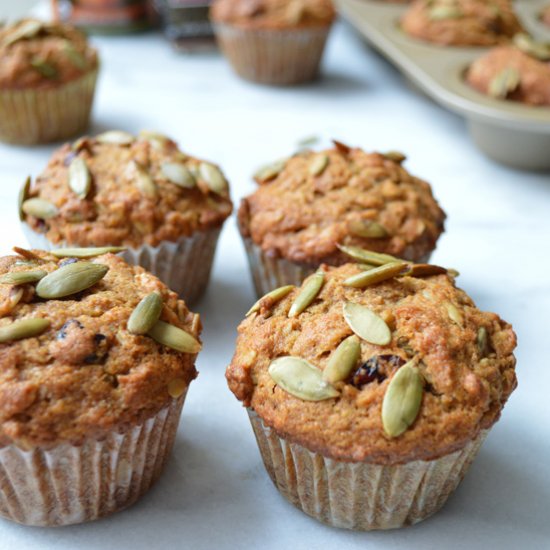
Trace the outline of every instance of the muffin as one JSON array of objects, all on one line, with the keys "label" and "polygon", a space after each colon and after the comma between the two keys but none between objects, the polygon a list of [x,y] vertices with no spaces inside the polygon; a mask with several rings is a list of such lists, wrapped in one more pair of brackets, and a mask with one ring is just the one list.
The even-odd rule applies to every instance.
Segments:
[{"label": "muffin", "polygon": [[20,212],[29,241],[38,248],[121,246],[127,248],[122,254],[128,262],[140,265],[155,274],[189,303],[198,300],[207,286],[219,233],[224,222],[232,210],[227,181],[217,166],[182,153],[171,139],[153,132],[143,132],[137,137],[114,129],[94,137],[84,137],[71,144],[65,144],[54,153],[44,172],[30,185],[23,188],[20,199]]},{"label": "muffin", "polygon": [[520,34],[515,37],[513,45],[507,45],[496,47],[475,61],[468,70],[466,77],[467,83],[483,94],[499,99],[516,101],[535,106],[550,106],[550,44],[538,43],[525,34]]},{"label": "muffin", "polygon": [[541,21],[546,25],[550,27],[550,5],[549,5],[542,11],[541,16]]},{"label": "muffin", "polygon": [[325,45],[335,14],[331,0],[215,0],[211,6],[210,16],[219,46],[237,74],[247,80],[264,84],[289,85],[310,81],[317,76],[320,62]]},{"label": "muffin", "polygon": [[304,151],[288,159],[276,162],[261,169],[254,176],[260,187],[252,194],[242,200],[238,214],[239,226],[246,248],[256,291],[259,297],[272,289],[288,284],[298,285],[321,264],[339,265],[347,261],[347,256],[340,250],[341,245],[361,246],[414,261],[424,261],[428,259],[444,227],[445,215],[434,198],[428,183],[409,174],[401,165],[405,158],[400,152],[371,153],[336,142],[334,148],[318,152]]},{"label": "muffin", "polygon": [[[419,522],[437,511],[460,482],[516,384],[514,349],[517,341],[511,326],[492,313],[480,312],[469,297],[455,286],[453,275],[438,266],[394,262],[375,268],[352,263],[336,267],[323,266],[300,288],[290,286],[271,293],[256,303],[240,326],[235,353],[226,375],[230,389],[247,409],[267,472],[282,495],[305,513],[332,526],[361,530],[396,528]],[[362,262],[377,258],[366,251],[358,251]]]},{"label": "muffin", "polygon": [[522,27],[514,11],[512,3],[508,0],[415,0],[403,17],[401,23],[402,29],[409,35],[424,41],[447,46],[488,46],[508,42],[517,33],[522,31]]},{"label": "muffin", "polygon": [[18,144],[36,144],[65,139],[85,131],[89,123],[99,65],[96,51],[88,45],[85,35],[72,27],[64,24],[43,22],[33,19],[25,19],[0,28],[0,141]]},{"label": "muffin", "polygon": [[63,525],[93,520],[132,505],[158,479],[168,458],[175,438],[181,410],[189,384],[197,376],[194,364],[199,349],[200,317],[189,311],[181,300],[154,276],[112,254],[92,256],[101,251],[75,250],[71,257],[59,257],[43,251],[15,249],[18,255],[0,258],[0,516],[23,524],[43,526]]}]

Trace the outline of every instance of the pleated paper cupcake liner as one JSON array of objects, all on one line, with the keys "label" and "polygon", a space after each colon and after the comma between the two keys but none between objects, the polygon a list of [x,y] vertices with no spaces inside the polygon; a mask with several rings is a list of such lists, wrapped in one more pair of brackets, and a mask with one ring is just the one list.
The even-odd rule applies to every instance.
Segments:
[{"label": "pleated paper cupcake liner", "polygon": [[431,461],[415,461],[399,465],[381,465],[364,462],[344,462],[323,457],[295,443],[290,443],[264,424],[261,419],[252,409],[247,409],[265,467],[275,486],[286,499],[308,515],[324,523],[335,527],[360,530],[392,529],[414,524],[427,518],[439,510],[459,484],[476,455],[489,430],[483,431],[460,450]]},{"label": "pleated paper cupcake liner", "polygon": [[219,23],[215,23],[214,28],[217,39],[221,49],[238,75],[247,80],[264,84],[283,85],[292,85],[312,80],[317,76],[322,55],[331,26],[285,30],[262,30],[246,29],[235,26]]},{"label": "pleated paper cupcake liner", "polygon": [[[182,237],[175,242],[163,241],[157,246],[143,245],[137,249],[129,248],[120,254],[128,263],[141,266],[163,281],[168,287],[179,294],[188,305],[197,301],[206,290],[209,280],[217,243],[221,228],[217,228],[202,232],[197,232],[189,237]],[[63,243],[53,244],[43,235],[35,232],[27,224],[23,223],[23,230],[31,246],[38,249],[48,250],[70,246]]]},{"label": "pleated paper cupcake liner", "polygon": [[48,449],[21,450],[13,444],[0,449],[0,516],[23,524],[37,526],[59,526],[91,521],[126,508],[138,500],[160,476],[172,449],[186,392],[144,423],[120,432],[113,431],[101,440],[87,439],[79,446],[64,443]]},{"label": "pleated paper cupcake liner", "polygon": [[17,144],[29,145],[61,140],[84,133],[88,127],[98,72],[99,71],[95,69],[78,79],[50,89],[0,89],[0,141]]}]

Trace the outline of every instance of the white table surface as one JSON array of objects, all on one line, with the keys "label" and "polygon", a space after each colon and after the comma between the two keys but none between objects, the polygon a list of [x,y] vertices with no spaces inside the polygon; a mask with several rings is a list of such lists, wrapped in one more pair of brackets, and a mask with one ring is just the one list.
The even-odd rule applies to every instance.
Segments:
[{"label": "white table surface", "polygon": [[[391,66],[367,48],[349,26],[338,24],[332,36],[324,62],[322,80],[308,86],[286,89],[263,88],[236,79],[220,55],[178,55],[156,34],[124,38],[93,38],[102,53],[103,66],[94,113],[93,133],[113,128],[135,131],[152,128],[174,136],[185,150],[220,163],[229,177],[235,202],[254,189],[249,175],[257,165],[293,151],[299,139],[313,134],[377,150],[399,149],[410,155],[405,167],[432,183],[435,194],[450,217],[432,261],[460,269],[459,283],[483,309],[494,310],[514,324],[519,340],[517,355],[519,384],[462,485],[435,517],[413,527],[391,532],[356,533],[325,527],[295,509],[276,492],[264,469],[244,410],[227,388],[223,372],[231,358],[238,323],[254,298],[243,251],[233,218],[227,222],[220,242],[209,291],[196,308],[203,315],[205,347],[198,360],[199,377],[191,386],[172,457],[159,483],[131,509],[91,524],[53,529],[26,528],[0,519],[0,549],[46,549],[269,548],[453,549],[457,548],[550,549],[550,376],[549,351],[550,283],[550,176],[518,172],[492,163],[481,155],[468,138],[463,121],[414,92]],[[0,254],[8,253],[12,245],[26,246],[15,208],[17,190],[27,174],[38,175],[55,146],[22,148],[0,145]]]}]

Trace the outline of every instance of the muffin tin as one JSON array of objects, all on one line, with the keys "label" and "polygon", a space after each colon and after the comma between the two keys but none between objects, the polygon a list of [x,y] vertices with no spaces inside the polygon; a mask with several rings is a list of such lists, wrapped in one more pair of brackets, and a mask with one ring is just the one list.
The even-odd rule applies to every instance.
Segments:
[{"label": "muffin tin", "polygon": [[[477,47],[445,47],[421,41],[408,36],[400,29],[399,20],[409,6],[371,0],[335,0],[340,13],[368,39],[370,43],[391,61],[432,99],[465,118],[471,135],[475,143],[486,155],[499,162],[516,168],[534,170],[550,170],[550,107],[534,107],[511,101],[494,99],[484,95],[471,88],[464,80],[466,69],[489,49]],[[524,0],[515,3],[516,10],[527,30],[538,40],[550,41],[550,30],[539,19],[542,10],[550,0]]]}]

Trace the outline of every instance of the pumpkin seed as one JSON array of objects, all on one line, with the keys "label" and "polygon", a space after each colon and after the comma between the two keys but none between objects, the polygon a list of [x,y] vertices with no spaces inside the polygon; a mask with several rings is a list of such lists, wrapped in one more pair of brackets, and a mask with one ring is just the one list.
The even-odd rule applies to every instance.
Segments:
[{"label": "pumpkin seed", "polygon": [[448,269],[447,270],[447,274],[452,277],[455,278],[459,276],[460,276],[460,272],[455,269],[450,268]]},{"label": "pumpkin seed", "polygon": [[521,76],[518,70],[512,67],[507,67],[498,73],[490,82],[488,90],[488,94],[492,97],[500,99],[505,99],[509,94],[517,89],[521,81]]},{"label": "pumpkin seed", "polygon": [[297,316],[301,313],[314,301],[321,289],[324,283],[325,275],[323,271],[319,271],[307,279],[298,295],[295,299],[288,313],[288,317],[292,318]]},{"label": "pumpkin seed", "polygon": [[392,338],[390,329],[383,319],[367,307],[362,305],[350,302],[346,302],[343,306],[343,313],[345,321],[355,334],[364,340],[370,343],[383,346],[389,344]]},{"label": "pumpkin seed", "polygon": [[200,175],[212,192],[221,195],[227,191],[228,187],[228,183],[219,168],[209,163],[202,162],[199,167],[199,171]]},{"label": "pumpkin seed", "polygon": [[447,274],[447,269],[440,266],[429,264],[408,264],[401,276],[421,277],[425,277],[444,274]]},{"label": "pumpkin seed", "polygon": [[153,292],[142,299],[134,309],[128,320],[127,327],[129,332],[136,335],[142,335],[151,330],[158,320],[162,311],[163,303],[161,295],[157,292]]},{"label": "pumpkin seed", "polygon": [[34,56],[30,61],[30,65],[38,72],[44,77],[50,79],[55,79],[58,75],[58,71],[56,67],[51,63],[38,56]]},{"label": "pumpkin seed", "polygon": [[337,140],[332,139],[332,141],[338,151],[339,152],[344,155],[348,155],[351,150],[351,147]]},{"label": "pumpkin seed", "polygon": [[389,151],[383,154],[388,159],[393,161],[399,164],[403,163],[407,158],[406,155],[398,151]]},{"label": "pumpkin seed", "polygon": [[413,359],[398,369],[396,373],[390,380],[383,399],[382,408],[382,420],[384,431],[391,437],[397,437],[406,431],[413,423],[417,417],[420,409],[423,393],[423,379],[417,367],[414,366],[414,359]]},{"label": "pumpkin seed", "polygon": [[194,354],[199,352],[201,348],[201,344],[190,334],[183,330],[171,324],[161,321],[157,321],[155,325],[149,330],[147,334],[156,341],[161,344],[180,352]]},{"label": "pumpkin seed", "polygon": [[56,206],[49,202],[43,199],[37,198],[31,198],[24,201],[22,205],[22,209],[25,214],[33,216],[40,219],[49,219],[54,217],[58,215],[58,210]]},{"label": "pumpkin seed", "polygon": [[31,182],[31,178],[32,177],[28,176],[25,181],[19,192],[18,197],[18,208],[20,221],[24,221],[23,203],[27,200],[30,188]]},{"label": "pumpkin seed", "polygon": [[360,356],[361,349],[359,340],[357,336],[351,335],[341,342],[331,356],[322,374],[324,380],[332,384],[337,382],[346,380],[354,368]]},{"label": "pumpkin seed", "polygon": [[40,280],[47,275],[47,272],[42,270],[32,270],[28,271],[22,271],[7,273],[0,277],[0,284],[8,284],[19,285],[36,282]]},{"label": "pumpkin seed", "polygon": [[140,165],[136,162],[132,160],[132,164],[135,172],[135,186],[145,195],[154,198],[158,196],[158,188],[150,174]]},{"label": "pumpkin seed", "polygon": [[8,313],[12,311],[17,305],[21,300],[24,294],[24,287],[20,286],[13,286],[10,290],[8,300]]},{"label": "pumpkin seed", "polygon": [[481,327],[478,329],[476,341],[479,353],[481,358],[488,356],[490,352],[490,349],[488,339],[488,332],[485,327]]},{"label": "pumpkin seed", "polygon": [[462,315],[454,304],[447,302],[445,305],[447,311],[450,319],[458,325],[463,327],[463,319]]},{"label": "pumpkin seed", "polygon": [[23,339],[39,335],[46,331],[50,326],[50,321],[43,318],[30,318],[12,322],[11,324],[0,327],[0,343],[4,343]]},{"label": "pumpkin seed", "polygon": [[195,178],[189,169],[183,163],[165,162],[161,166],[161,172],[169,181],[183,188],[193,188],[196,184]]},{"label": "pumpkin seed", "polygon": [[278,358],[271,362],[268,370],[269,374],[276,384],[284,390],[294,396],[307,401],[319,401],[333,398],[338,396],[339,392],[329,384],[322,377],[322,372],[307,361],[298,357],[286,356]]},{"label": "pumpkin seed", "polygon": [[319,136],[311,135],[313,136],[308,136],[301,139],[297,142],[297,146],[301,148],[302,148],[314,145],[320,141],[320,140]]},{"label": "pumpkin seed", "polygon": [[405,263],[404,261],[396,257],[386,254],[378,253],[370,251],[354,246],[337,245],[340,250],[352,258],[361,262],[377,266],[383,265],[389,263]]},{"label": "pumpkin seed", "polygon": [[329,157],[324,154],[319,154],[314,156],[310,163],[308,170],[309,174],[315,177],[321,175],[329,164]]},{"label": "pumpkin seed", "polygon": [[451,5],[436,5],[431,8],[428,13],[429,20],[436,21],[450,19],[455,19],[460,18],[464,16],[464,12],[457,6]]},{"label": "pumpkin seed", "polygon": [[89,66],[84,55],[78,51],[70,41],[66,39],[64,46],[64,50],[70,62],[78,69],[83,71]]},{"label": "pumpkin seed", "polygon": [[65,297],[87,289],[93,286],[103,278],[109,270],[108,266],[102,264],[83,261],[67,264],[50,273],[40,281],[36,287],[36,292],[39,297],[47,299],[55,299]]},{"label": "pumpkin seed", "polygon": [[107,246],[105,247],[72,248],[63,248],[51,250],[50,253],[55,256],[61,258],[67,257],[82,258],[90,258],[109,253],[118,253],[126,250],[126,247],[114,246]]},{"label": "pumpkin seed", "polygon": [[248,316],[260,310],[262,301],[270,299],[269,300],[272,305],[277,302],[283,298],[291,292],[295,288],[294,285],[286,285],[273,290],[264,295],[263,297],[256,301],[246,314]]},{"label": "pumpkin seed", "polygon": [[42,22],[35,20],[29,20],[18,25],[16,29],[8,35],[8,36],[3,42],[3,46],[8,46],[13,44],[20,40],[25,39],[32,38],[41,32],[44,26]]},{"label": "pumpkin seed", "polygon": [[141,138],[145,140],[159,142],[163,144],[173,141],[169,137],[161,133],[149,130],[141,130],[138,135]]},{"label": "pumpkin seed", "polygon": [[349,231],[354,235],[365,238],[372,238],[377,239],[386,238],[390,235],[384,226],[377,222],[369,220],[352,220],[348,225]]},{"label": "pumpkin seed", "polygon": [[114,144],[123,146],[132,144],[135,140],[135,137],[131,134],[127,132],[118,130],[111,130],[100,134],[95,137],[96,141],[103,144]]},{"label": "pumpkin seed", "polygon": [[187,384],[185,380],[181,378],[177,378],[172,380],[168,383],[167,388],[169,395],[175,399],[179,398],[184,393],[187,388]]},{"label": "pumpkin seed", "polygon": [[80,157],[75,157],[70,164],[68,172],[68,182],[71,189],[76,195],[82,199],[85,199],[91,188],[91,174],[85,160]]},{"label": "pumpkin seed", "polygon": [[343,283],[346,286],[357,288],[363,288],[395,277],[401,274],[406,267],[405,267],[403,263],[390,263],[372,269],[367,271],[363,271],[346,279]]},{"label": "pumpkin seed", "polygon": [[539,60],[544,61],[550,60],[550,43],[538,42],[525,33],[519,33],[514,36],[514,44],[525,53]]},{"label": "pumpkin seed", "polygon": [[253,176],[258,182],[263,183],[270,181],[277,177],[284,168],[286,164],[286,159],[282,159],[268,164],[261,167],[255,172]]}]

